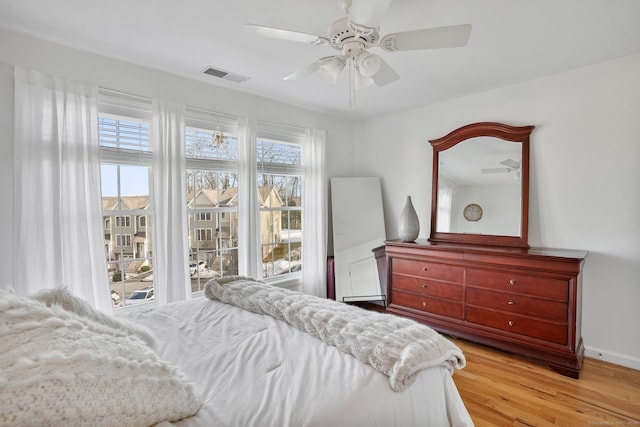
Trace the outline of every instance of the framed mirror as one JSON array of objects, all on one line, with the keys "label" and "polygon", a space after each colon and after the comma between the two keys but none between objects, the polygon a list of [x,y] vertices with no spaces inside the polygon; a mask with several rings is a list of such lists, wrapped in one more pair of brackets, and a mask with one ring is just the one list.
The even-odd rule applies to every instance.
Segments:
[{"label": "framed mirror", "polygon": [[528,247],[529,165],[529,139],[534,126],[522,126],[518,127],[492,122],[482,122],[463,126],[440,138],[429,141],[433,148],[433,162],[431,228],[430,240],[436,242],[466,243],[520,247]]}]

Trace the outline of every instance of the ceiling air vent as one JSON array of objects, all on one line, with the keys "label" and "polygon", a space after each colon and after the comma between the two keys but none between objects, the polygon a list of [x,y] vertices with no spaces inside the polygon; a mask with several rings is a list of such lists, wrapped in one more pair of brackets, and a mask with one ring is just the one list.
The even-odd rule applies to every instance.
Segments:
[{"label": "ceiling air vent", "polygon": [[232,81],[238,83],[244,82],[250,78],[237,74],[236,74],[219,69],[211,67],[207,67],[203,72],[206,74],[226,80]]}]

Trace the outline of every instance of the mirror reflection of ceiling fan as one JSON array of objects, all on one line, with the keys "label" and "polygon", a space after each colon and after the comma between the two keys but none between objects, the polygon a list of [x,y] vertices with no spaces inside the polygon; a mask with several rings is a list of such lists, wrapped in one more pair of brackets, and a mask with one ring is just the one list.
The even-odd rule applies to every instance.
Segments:
[{"label": "mirror reflection of ceiling fan", "polygon": [[287,80],[302,79],[318,71],[322,73],[326,79],[335,84],[340,73],[347,67],[349,71],[350,101],[351,107],[355,107],[355,90],[372,85],[384,86],[398,80],[400,76],[378,55],[367,52],[370,47],[378,47],[387,52],[440,48],[461,47],[466,45],[472,28],[469,24],[424,29],[388,34],[380,38],[379,22],[387,10],[392,0],[338,0],[338,4],[348,16],[331,23],[326,37],[289,30],[253,24],[246,24],[245,28],[261,36],[276,38],[324,46],[330,46],[340,52],[336,55],[326,56],[283,78]]},{"label": "mirror reflection of ceiling fan", "polygon": [[518,177],[520,173],[521,161],[516,161],[512,159],[506,159],[498,163],[506,166],[501,168],[485,168],[481,169],[482,173],[508,173],[515,172]]}]

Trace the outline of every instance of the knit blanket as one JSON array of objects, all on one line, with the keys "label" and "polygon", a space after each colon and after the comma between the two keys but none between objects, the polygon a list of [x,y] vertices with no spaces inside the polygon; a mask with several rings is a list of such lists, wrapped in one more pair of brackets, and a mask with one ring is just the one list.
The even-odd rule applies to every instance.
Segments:
[{"label": "knit blanket", "polygon": [[436,366],[446,366],[452,374],[454,369],[462,369],[466,362],[462,351],[450,341],[429,327],[408,319],[389,314],[370,311],[354,306],[282,288],[271,286],[248,277],[233,276],[211,280],[205,285],[204,292],[206,297],[236,306],[256,313],[269,315],[315,337],[353,356],[389,377],[390,386],[395,391],[401,391],[411,384],[420,370]]},{"label": "knit blanket", "polygon": [[[37,294],[38,299],[22,296],[0,289],[0,426],[71,426],[76,427],[151,426],[164,421],[177,421],[197,413],[201,404],[187,380],[177,369],[161,359],[143,340],[153,338],[143,331],[140,336],[134,326],[122,324],[94,312],[88,304],[62,290],[48,290]],[[52,303],[49,308],[43,301]]]}]

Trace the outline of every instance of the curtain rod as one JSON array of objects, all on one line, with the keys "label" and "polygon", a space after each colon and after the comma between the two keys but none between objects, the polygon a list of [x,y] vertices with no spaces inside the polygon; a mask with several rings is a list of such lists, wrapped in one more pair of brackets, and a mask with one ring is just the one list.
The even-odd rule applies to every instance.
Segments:
[{"label": "curtain rod", "polygon": [[298,131],[304,131],[308,128],[292,125],[263,121],[258,120],[257,123],[259,126],[261,125],[278,127],[283,128],[287,128]]},{"label": "curtain rod", "polygon": [[142,101],[151,102],[153,98],[146,97],[139,95],[129,93],[116,90],[102,87],[99,87],[99,91],[105,93],[103,94],[122,96],[132,98],[136,98]]},{"label": "curtain rod", "polygon": [[[151,102],[153,98],[142,96],[107,88],[101,87],[98,89],[106,94],[124,96],[141,100]],[[204,109],[196,107],[185,106],[186,109],[201,113],[208,114],[236,120],[239,118],[238,116]],[[306,131],[307,128],[293,125],[264,121],[258,120],[257,125],[272,126],[282,128],[288,128],[299,132]]]},{"label": "curtain rod", "polygon": [[199,108],[196,107],[186,106],[186,109],[189,110],[205,114],[209,114],[222,117],[225,118],[237,120],[238,116],[233,115],[229,114],[212,111]]},{"label": "curtain rod", "polygon": [[[99,87],[100,92],[101,92],[105,95],[111,95],[137,99],[141,101],[148,102],[152,102],[153,99],[148,97],[143,96],[129,93],[109,88]],[[218,112],[185,105],[185,110],[189,110],[200,113],[217,116],[230,119],[237,120],[238,117],[233,115]]]}]

